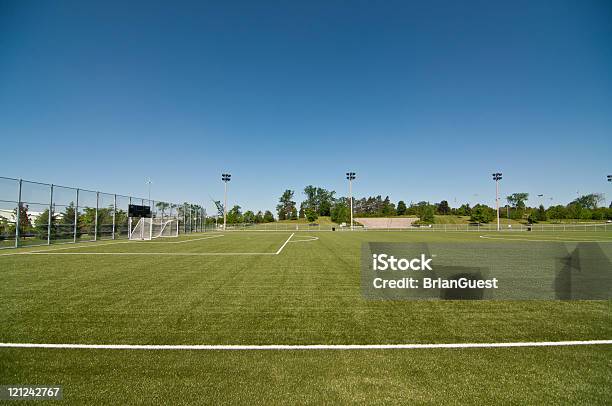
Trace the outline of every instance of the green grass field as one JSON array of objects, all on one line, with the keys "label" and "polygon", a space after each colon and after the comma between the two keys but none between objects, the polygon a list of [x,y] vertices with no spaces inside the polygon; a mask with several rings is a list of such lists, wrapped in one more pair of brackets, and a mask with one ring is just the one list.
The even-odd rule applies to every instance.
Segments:
[{"label": "green grass field", "polygon": [[[0,251],[0,343],[139,344],[225,344],[248,345],[283,344],[379,344],[520,342],[612,339],[611,301],[371,301],[363,299],[360,288],[360,248],[362,242],[479,242],[516,240],[555,241],[612,241],[612,231],[486,233],[504,240],[483,239],[477,232],[268,232],[255,231],[195,234],[150,242],[109,241]],[[609,404],[612,398],[612,345],[502,348],[351,350],[145,350],[0,348],[0,384],[64,385],[64,400],[72,404],[295,403],[466,403]]]}]

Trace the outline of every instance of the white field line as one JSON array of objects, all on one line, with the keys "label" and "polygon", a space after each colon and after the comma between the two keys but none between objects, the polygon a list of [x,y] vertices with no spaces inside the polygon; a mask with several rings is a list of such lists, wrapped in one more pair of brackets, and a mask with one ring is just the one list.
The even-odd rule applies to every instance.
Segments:
[{"label": "white field line", "polygon": [[186,243],[208,239],[216,238],[225,236],[222,234],[218,234],[214,235],[205,237],[191,239],[178,241],[164,241],[154,242],[157,244],[179,244]]},{"label": "white field line", "polygon": [[[90,247],[92,243],[80,243],[76,243],[80,245],[61,246],[63,247],[46,249],[42,250],[38,249],[39,250],[26,251],[16,252],[12,253],[0,254],[0,256],[4,256],[21,255],[36,253],[46,253],[52,251],[56,251],[74,249]],[[132,243],[135,241],[112,241],[114,242],[96,244],[94,241],[92,246],[97,247],[118,244]]]},{"label": "white field line", "polygon": [[547,347],[570,346],[599,345],[612,345],[612,340],[588,340],[586,341],[564,341],[530,342],[482,343],[458,343],[436,344],[347,344],[325,345],[210,345],[149,345],[127,344],[54,344],[32,343],[0,343],[0,348],[35,348],[58,349],[96,349],[119,350],[244,350],[362,350],[422,349],[455,349],[478,348],[503,348],[526,347]]},{"label": "white field line", "polygon": [[302,239],[289,241],[292,243],[307,242],[312,241],[319,240],[319,237],[311,236],[299,236],[299,238],[309,238],[307,239]]},{"label": "white field line", "polygon": [[[494,237],[490,236],[480,235],[479,237],[483,239],[501,240],[510,241],[523,241],[546,242],[566,242],[570,243],[581,242],[608,243],[612,243],[612,240],[570,240],[548,239],[542,239],[520,238]],[[554,236],[550,238],[555,238]]]},{"label": "white field line", "polygon": [[275,254],[275,255],[279,255],[284,248],[291,239],[295,234],[296,233],[292,233],[284,243],[278,250]]},{"label": "white field line", "polygon": [[[50,253],[47,255],[53,255],[49,252],[82,248],[97,247],[119,244],[151,243],[150,241],[132,240],[122,240],[120,241],[115,241],[103,243],[90,242],[78,243],[75,245],[63,245],[62,247],[58,247],[45,249],[38,249],[29,251],[13,252],[5,253],[0,255],[1,256],[26,255],[27,254],[41,254]],[[156,241],[155,244],[175,244],[219,237],[224,236],[215,234],[216,235],[199,238],[177,241]]]},{"label": "white field line", "polygon": [[[238,252],[240,253],[227,252],[211,253],[213,252],[203,253],[175,252],[48,252],[72,248],[84,248],[82,247],[67,247],[56,249],[30,251],[3,255],[23,255],[27,254],[32,255],[99,255],[122,256],[130,256],[141,255],[148,256],[153,255],[160,256],[230,256],[253,255],[279,255],[284,248],[294,235],[293,232],[280,248],[275,253],[257,253],[259,252],[246,253]],[[175,242],[168,242],[173,244],[220,237],[225,235],[215,235],[213,236],[203,237],[201,238]],[[108,245],[112,243],[102,245]]]},{"label": "white field line", "polygon": [[162,256],[223,256],[246,255],[279,255],[276,253],[256,253],[258,252],[246,253],[220,252],[216,253],[208,252],[210,253],[200,253],[178,252],[28,252],[21,254],[40,255],[99,255],[132,256],[138,255],[145,256],[149,255]]}]

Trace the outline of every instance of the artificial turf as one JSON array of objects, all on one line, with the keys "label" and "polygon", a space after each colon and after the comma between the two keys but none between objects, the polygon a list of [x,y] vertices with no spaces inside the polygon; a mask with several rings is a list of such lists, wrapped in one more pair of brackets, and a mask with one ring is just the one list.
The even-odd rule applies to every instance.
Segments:
[{"label": "artificial turf", "polygon": [[[215,232],[147,242],[104,242],[2,251],[0,258],[0,342],[123,344],[367,344],[550,341],[612,339],[611,301],[370,301],[360,296],[360,243],[370,241],[405,242],[488,242],[477,233],[417,232],[297,232],[279,254],[274,256],[287,240],[291,232],[226,232],[219,238]],[[612,346],[547,348],[317,351],[205,351],[0,349],[0,384],[64,384],[64,399],[72,403],[179,403],[183,402],[284,403],[366,402],[377,403],[606,403],[612,399]],[[508,239],[612,241],[611,232],[505,233]],[[40,254],[20,253],[51,249]]]}]

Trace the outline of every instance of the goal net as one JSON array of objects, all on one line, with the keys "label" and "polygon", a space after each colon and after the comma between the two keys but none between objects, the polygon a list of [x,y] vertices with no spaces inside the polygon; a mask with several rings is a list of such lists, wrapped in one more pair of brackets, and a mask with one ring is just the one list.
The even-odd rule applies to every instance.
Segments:
[{"label": "goal net", "polygon": [[141,217],[133,228],[131,225],[131,217],[130,220],[130,229],[129,240],[149,240],[164,237],[178,237],[178,232],[179,226],[178,219],[174,218],[150,218]]}]

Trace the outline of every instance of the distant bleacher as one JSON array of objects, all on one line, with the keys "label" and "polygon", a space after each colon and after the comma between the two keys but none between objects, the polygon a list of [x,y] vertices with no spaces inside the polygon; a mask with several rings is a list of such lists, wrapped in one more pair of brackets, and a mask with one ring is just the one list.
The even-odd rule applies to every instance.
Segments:
[{"label": "distant bleacher", "polygon": [[403,228],[407,228],[411,227],[413,223],[419,220],[418,218],[411,218],[404,217],[400,218],[355,218],[354,220],[369,229],[383,229],[396,228],[394,229]]}]

